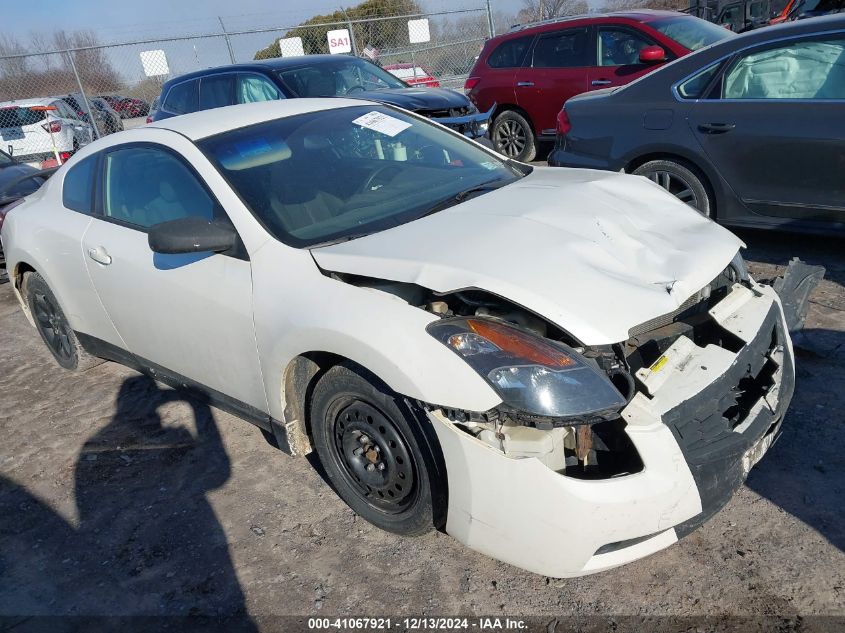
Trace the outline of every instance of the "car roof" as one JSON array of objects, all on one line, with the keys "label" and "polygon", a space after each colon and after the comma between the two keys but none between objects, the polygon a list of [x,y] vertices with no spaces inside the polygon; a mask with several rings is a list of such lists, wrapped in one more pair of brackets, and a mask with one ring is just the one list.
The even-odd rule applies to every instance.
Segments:
[{"label": "car roof", "polygon": [[61,97],[45,97],[41,98],[34,98],[15,100],[3,102],[0,102],[0,108],[19,107],[41,106],[48,105],[54,101],[61,99]]},{"label": "car roof", "polygon": [[384,104],[355,99],[333,98],[296,98],[259,102],[222,107],[168,118],[148,124],[142,128],[159,128],[174,131],[194,141],[228,131],[275,119],[332,109],[356,106],[380,106]]},{"label": "car roof", "polygon": [[339,58],[348,57],[355,60],[368,61],[354,56],[342,56],[327,54],[316,54],[300,56],[274,58],[234,64],[209,68],[184,74],[169,80],[163,86],[163,91],[175,83],[219,73],[242,71],[248,71],[269,73],[273,71],[306,65],[312,66],[323,63],[337,62]]},{"label": "car roof", "polygon": [[638,22],[648,22],[661,17],[675,17],[685,15],[691,17],[689,14],[676,11],[645,9],[636,9],[634,10],[611,12],[582,14],[549,19],[540,21],[514,25],[502,37],[536,28],[543,30],[547,27],[563,23],[578,21],[599,21],[607,19],[626,19]]}]

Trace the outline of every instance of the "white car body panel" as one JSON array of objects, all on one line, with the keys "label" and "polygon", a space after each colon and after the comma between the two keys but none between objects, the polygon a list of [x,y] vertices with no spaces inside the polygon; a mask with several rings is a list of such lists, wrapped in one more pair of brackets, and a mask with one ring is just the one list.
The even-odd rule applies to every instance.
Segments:
[{"label": "white car body panel", "polygon": [[[398,394],[428,404],[427,415],[444,455],[449,486],[447,532],[470,547],[533,572],[560,577],[596,572],[640,558],[677,541],[676,527],[704,513],[703,497],[686,450],[665,417],[740,365],[739,354],[712,343],[701,348],[682,334],[656,362],[638,373],[645,387],[622,410],[627,435],[643,463],[642,471],[599,480],[577,479],[549,466],[552,461],[495,446],[445,417],[442,408],[484,413],[503,404],[500,396],[466,361],[425,331],[439,317],[387,291],[343,282],[332,271],[420,285],[438,293],[480,287],[550,320],[588,346],[626,341],[631,328],[676,309],[724,270],[742,244],[734,235],[700,216],[645,179],[601,172],[538,168],[524,179],[416,221],[348,242],[309,250],[294,248],[272,238],[191,140],[283,116],[367,103],[340,99],[299,99],[237,106],[167,119],[156,124],[110,135],[82,150],[43,187],[7,216],[1,232],[10,271],[25,263],[39,271],[55,293],[72,327],[243,403],[285,424],[285,372],[296,357],[309,352],[328,352],[352,360],[376,375]],[[249,260],[219,254],[161,256],[150,251],[145,232],[62,208],[63,178],[78,160],[109,147],[134,141],[166,145],[190,163],[225,210],[248,252]],[[712,318],[749,348],[767,337],[760,334],[780,301],[772,289],[751,282],[737,286],[709,311]],[[781,379],[795,364],[788,336],[785,344],[764,351],[776,367],[774,387],[754,405],[753,414],[768,406],[773,416],[792,395],[780,391]],[[742,456],[742,477],[770,446],[783,418],[780,412],[766,435]],[[513,439],[513,446],[529,446],[541,429]],[[105,266],[88,256],[91,248],[113,259]],[[740,424],[732,431],[741,436],[748,428]],[[777,327],[785,320],[779,308]]]},{"label": "white car body panel", "polygon": [[726,267],[743,243],[730,232],[698,214],[645,178],[604,172],[540,167],[522,180],[423,219],[356,240],[315,250],[315,260],[329,270],[416,283],[439,292],[477,287],[506,298],[546,318],[588,345],[617,343],[628,338],[628,329],[674,310],[713,279]]}]

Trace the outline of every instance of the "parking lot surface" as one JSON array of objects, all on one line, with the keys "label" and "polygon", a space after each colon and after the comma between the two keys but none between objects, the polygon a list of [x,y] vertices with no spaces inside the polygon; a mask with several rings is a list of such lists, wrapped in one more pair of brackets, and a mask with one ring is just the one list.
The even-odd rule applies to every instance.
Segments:
[{"label": "parking lot surface", "polygon": [[729,505],[702,528],[671,548],[616,570],[577,579],[558,580],[533,575],[464,548],[445,534],[433,532],[417,539],[386,534],[358,518],[334,495],[310,460],[288,457],[268,445],[254,426],[110,362],[78,375],[60,370],[22,314],[7,283],[0,292],[0,615],[43,614],[280,614],[361,615],[409,614],[744,615],[845,615],[845,422],[845,259],[842,241],[744,232],[752,274],[761,279],[776,275],[793,255],[827,267],[827,277],[815,292],[799,355],[798,385],[782,436]]}]

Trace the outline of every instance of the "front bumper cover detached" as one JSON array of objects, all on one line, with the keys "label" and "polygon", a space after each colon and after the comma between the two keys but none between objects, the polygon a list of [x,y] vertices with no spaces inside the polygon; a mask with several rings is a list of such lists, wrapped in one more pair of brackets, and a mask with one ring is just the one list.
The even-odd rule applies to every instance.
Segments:
[{"label": "front bumper cover detached", "polygon": [[432,120],[453,129],[467,137],[473,139],[484,137],[488,132],[490,119],[496,106],[495,105],[486,112],[476,112],[462,116],[432,118]]},{"label": "front bumper cover detached", "polygon": [[[733,350],[714,344],[699,346],[685,336],[680,336],[654,365],[637,372],[642,388],[621,413],[627,424],[625,430],[645,466],[635,474],[600,480],[576,479],[550,469],[536,458],[512,458],[460,429],[438,412],[428,413],[448,465],[449,500],[447,532],[471,548],[530,571],[552,577],[570,577],[596,572],[629,562],[669,546],[718,511],[741,485],[751,468],[776,440],[794,389],[794,355],[780,298],[772,288],[751,283],[751,287],[735,285],[727,296],[709,310],[711,318],[737,342]],[[787,296],[784,301],[788,306],[795,297]]]}]

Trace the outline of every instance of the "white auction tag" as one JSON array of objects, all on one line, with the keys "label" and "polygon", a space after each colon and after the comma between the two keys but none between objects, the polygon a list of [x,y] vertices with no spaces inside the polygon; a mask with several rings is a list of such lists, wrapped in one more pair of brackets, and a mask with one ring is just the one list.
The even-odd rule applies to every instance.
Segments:
[{"label": "white auction tag", "polygon": [[374,111],[367,113],[352,121],[355,124],[370,129],[388,136],[393,137],[411,126],[411,124],[383,113]]}]

